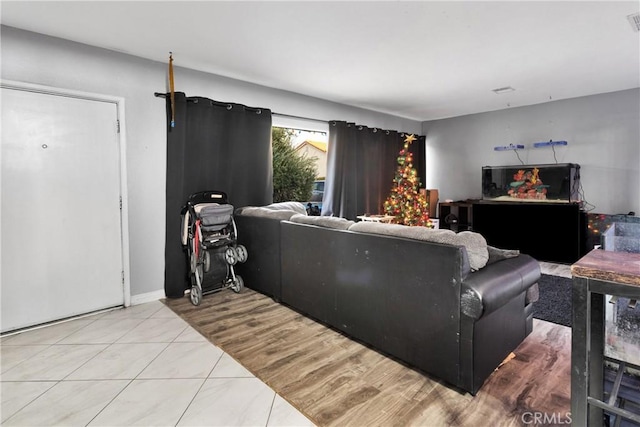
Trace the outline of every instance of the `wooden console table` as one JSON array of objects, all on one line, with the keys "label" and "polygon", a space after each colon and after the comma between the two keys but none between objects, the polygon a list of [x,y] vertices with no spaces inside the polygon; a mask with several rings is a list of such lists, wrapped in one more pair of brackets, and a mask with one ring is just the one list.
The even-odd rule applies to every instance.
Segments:
[{"label": "wooden console table", "polygon": [[593,250],[573,264],[571,268],[573,279],[572,314],[573,318],[572,333],[571,413],[573,425],[580,426],[599,427],[603,425],[603,410],[621,417],[640,423],[640,415],[615,406],[619,387],[626,365],[638,368],[623,361],[607,358],[608,361],[619,364],[618,374],[609,398],[604,400],[604,379],[605,295],[614,295],[634,299],[640,299],[640,254],[599,250]]},{"label": "wooden console table", "polygon": [[439,221],[439,228],[450,229],[456,232],[470,230],[473,228],[473,202],[441,202],[439,205],[439,213],[438,217]]},{"label": "wooden console table", "polygon": [[386,215],[361,215],[356,217],[360,220],[362,221],[371,222],[391,223],[395,218],[394,216]]}]

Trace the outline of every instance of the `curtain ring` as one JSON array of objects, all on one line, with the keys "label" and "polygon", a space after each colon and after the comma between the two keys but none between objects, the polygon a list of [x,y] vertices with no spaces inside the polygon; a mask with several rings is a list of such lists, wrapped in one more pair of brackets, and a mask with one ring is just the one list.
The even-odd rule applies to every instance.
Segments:
[{"label": "curtain ring", "polygon": [[388,129],[386,132],[386,135],[390,135],[390,131]]},{"label": "curtain ring", "polygon": [[194,104],[197,104],[199,101],[197,98],[193,100]]},{"label": "curtain ring", "polygon": [[213,100],[210,100],[210,106],[213,107],[214,105]]},{"label": "curtain ring", "polygon": [[358,126],[358,130],[362,130],[363,128],[363,126]]},{"label": "curtain ring", "polygon": [[377,133],[377,128],[373,128],[373,133]]},{"label": "curtain ring", "polygon": [[337,122],[335,121],[333,121],[329,123],[331,124],[331,125],[335,127],[337,124]]},{"label": "curtain ring", "polygon": [[257,109],[256,114],[259,114],[257,115],[261,114],[261,109]]},{"label": "curtain ring", "polygon": [[227,105],[226,109],[229,110],[230,110],[234,107],[230,104],[227,104]]}]

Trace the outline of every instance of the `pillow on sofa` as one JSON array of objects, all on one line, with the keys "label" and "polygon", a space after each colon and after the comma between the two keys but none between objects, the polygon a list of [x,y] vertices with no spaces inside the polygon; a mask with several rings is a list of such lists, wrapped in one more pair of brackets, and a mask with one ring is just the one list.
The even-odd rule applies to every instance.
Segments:
[{"label": "pillow on sofa", "polygon": [[242,207],[244,208],[239,208],[235,211],[235,215],[261,217],[271,218],[281,220],[286,220],[290,219],[292,215],[297,215],[296,211],[290,210],[279,210],[269,209],[265,207]]},{"label": "pillow on sofa", "polygon": [[348,229],[351,231],[387,235],[450,245],[465,246],[468,255],[470,268],[474,271],[478,270],[486,265],[489,257],[488,254],[486,241],[481,234],[468,231],[465,231],[457,234],[451,230],[443,229],[432,229],[424,227],[411,227],[403,225],[368,222],[362,221],[355,224]]},{"label": "pillow on sofa", "polygon": [[488,257],[487,265],[506,259],[516,257],[520,255],[520,250],[509,250],[501,249],[488,245],[487,246],[488,253],[489,259]]},{"label": "pillow on sofa", "polygon": [[344,218],[325,216],[310,216],[299,214],[294,214],[290,219],[291,222],[318,226],[328,228],[334,229],[345,230],[349,229],[355,222]]},{"label": "pillow on sofa", "polygon": [[264,207],[264,208],[274,210],[290,210],[300,214],[307,215],[306,207],[300,202],[290,201],[288,202],[281,202],[273,203]]}]

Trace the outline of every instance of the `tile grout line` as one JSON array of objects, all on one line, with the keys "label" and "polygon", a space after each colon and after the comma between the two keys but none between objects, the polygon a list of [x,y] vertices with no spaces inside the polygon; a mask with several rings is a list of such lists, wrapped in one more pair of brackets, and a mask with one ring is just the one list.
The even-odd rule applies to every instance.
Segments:
[{"label": "tile grout line", "polygon": [[[126,390],[134,381],[138,380],[140,375],[163,353],[164,353],[171,344],[175,343],[175,340],[189,327],[188,323],[183,330],[176,335],[173,340],[168,342],[163,342],[166,344],[162,351],[161,351],[141,369],[135,377],[129,381],[130,382],[106,404],[87,424],[87,426],[91,424],[98,416],[114,402],[116,398]],[[162,309],[162,307],[160,307],[144,320],[152,319],[152,316]],[[177,425],[184,414],[189,407],[191,403],[191,401],[185,409],[183,413],[178,420]],[[202,388],[206,379],[205,378],[199,388],[198,391]],[[147,380],[166,380],[164,379],[155,378],[153,379],[144,379]],[[197,392],[196,392],[192,400],[196,398]],[[174,378],[166,378],[169,380],[176,379]],[[148,342],[143,343],[138,344],[148,344]],[[121,337],[117,339],[121,339]],[[112,343],[115,344],[116,342]]]},{"label": "tile grout line", "polygon": [[[12,337],[24,333],[42,329],[59,325],[69,323],[73,321],[83,319],[87,319],[94,316],[98,316],[91,322],[83,327],[78,329],[79,330],[89,325],[97,320],[105,314],[116,310],[120,308],[118,307],[111,308],[100,310],[96,312],[86,313],[60,320],[56,320],[42,324],[32,326],[20,329],[0,335],[0,338]],[[75,333],[75,331],[71,333]]]},{"label": "tile grout line", "polygon": [[[62,378],[61,381],[65,381],[68,377],[94,359],[99,355],[103,353],[108,349],[112,347],[120,339],[125,335],[132,331],[135,327],[132,328],[119,337],[114,341],[110,343],[99,343],[79,344],[82,345],[100,345],[109,344],[105,348],[97,353],[92,357],[83,363],[75,369]],[[94,321],[83,327],[69,335],[69,336],[85,328],[94,323]],[[111,379],[97,379],[97,381],[109,380]],[[68,336],[58,341],[59,342],[68,337]],[[143,319],[143,321],[149,318],[149,317]],[[155,314],[158,310],[151,314]],[[64,343],[59,345],[65,345]],[[72,345],[78,345],[77,343]],[[103,320],[108,320],[107,318]],[[56,345],[58,344],[53,344]],[[68,344],[71,345],[73,344]]]},{"label": "tile grout line", "polygon": [[277,393],[272,389],[274,392],[274,394],[269,411],[266,422],[265,427],[268,427],[269,425],[270,420],[272,412],[273,412],[273,406],[274,406],[277,395]]},{"label": "tile grout line", "polygon": [[[63,340],[94,323],[100,317],[96,317],[93,321],[73,331],[51,344],[29,344],[33,346],[38,345],[46,345],[46,347],[23,360],[22,360],[16,365],[9,369],[8,372],[14,369],[42,352],[47,350],[56,345]],[[89,317],[100,314],[100,313],[93,313],[63,320],[63,321],[41,325],[25,330],[14,333],[8,336],[16,336],[33,331],[40,330],[62,324],[69,323],[72,321]],[[114,309],[110,309],[104,312],[112,311]],[[23,346],[30,346],[28,344]],[[2,347],[1,343],[0,347]]]},{"label": "tile grout line", "polygon": [[[91,313],[95,318],[76,329],[67,332],[61,335],[50,343],[40,344],[36,342],[9,346],[6,343],[0,347],[19,347],[42,346],[41,350],[25,358],[21,355],[19,362],[5,372],[9,372],[23,365],[26,361],[30,360],[45,351],[55,348],[63,348],[66,346],[92,346],[99,345],[104,346],[104,348],[82,363],[70,372],[58,379],[37,379],[6,381],[1,382],[20,384],[25,383],[52,383],[47,389],[36,395],[31,398],[11,414],[3,423],[8,421],[13,418],[29,406],[56,387],[62,383],[81,382],[99,382],[112,381],[116,380],[121,381],[126,379],[103,378],[70,380],[69,377],[83,367],[117,343],[117,339],[102,343],[89,343],[85,342],[73,343],[60,343],[73,335],[87,329],[98,320],[104,316]],[[79,316],[60,322],[52,323],[38,327],[20,331],[11,335],[11,337],[32,332],[67,323],[71,321],[89,317],[90,316]],[[134,381],[131,378],[126,385],[91,418],[90,423],[110,405],[114,400],[118,396]],[[142,321],[150,318],[166,306],[161,305],[155,311],[139,317]],[[159,354],[143,368],[140,372],[147,368],[171,343],[167,341],[165,346]],[[173,341],[188,328],[188,324],[174,337]],[[129,317],[125,317],[116,321],[126,320]],[[12,338],[8,337],[5,341],[9,342]],[[110,310],[102,313],[107,313],[115,310]],[[46,335],[42,340],[47,340]],[[129,329],[123,336],[130,331]],[[135,316],[131,318],[139,318]]]},{"label": "tile grout line", "polygon": [[[55,384],[48,388],[21,407],[12,414],[6,419],[4,421],[0,422],[0,426],[1,425],[5,423],[18,414],[24,409],[53,388],[59,383],[62,381],[55,381],[55,383]],[[25,382],[54,382],[54,381],[14,381],[18,383]]]},{"label": "tile grout line", "polygon": [[[129,387],[133,381],[134,380],[129,380],[129,382],[117,393],[115,395],[110,401],[106,403],[104,407],[93,416],[86,425],[87,426],[88,426],[106,409],[109,405],[113,403],[113,401]],[[98,380],[101,381],[105,381],[103,380]]]},{"label": "tile grout line", "polygon": [[[0,372],[0,382],[5,382],[1,380],[2,376],[15,369],[27,361],[33,358],[39,354],[47,350],[56,344],[42,344],[46,346],[46,347],[35,353],[25,359],[22,360],[7,370],[2,372]],[[30,346],[35,346],[38,344],[33,344]],[[11,346],[14,347],[20,347],[18,346]]]},{"label": "tile grout line", "polygon": [[[142,371],[148,367],[148,363],[133,379],[130,379],[128,383],[117,393],[115,395],[112,399],[107,402],[101,410],[96,413],[86,425],[87,426],[88,426],[102,413],[103,413],[106,408],[114,402],[116,398],[124,392],[133,382],[137,376],[139,376]],[[169,343],[167,343],[167,345],[156,357],[164,351],[168,347]],[[117,340],[116,340],[107,347],[108,348],[112,345],[116,343]],[[153,313],[151,314],[155,314],[159,309]],[[146,317],[144,320],[145,320],[151,317]],[[105,381],[104,379],[102,380],[96,380],[99,381]],[[123,337],[119,337],[118,339],[122,338]],[[115,379],[111,379],[109,380],[113,380]],[[135,329],[135,326],[134,328],[131,329]],[[129,330],[127,333],[130,332]]]},{"label": "tile grout line", "polygon": [[[210,376],[215,369],[217,367],[225,353],[223,350],[221,350],[222,352],[218,359],[209,372],[206,378],[209,379],[210,377]],[[219,348],[210,343],[209,344],[211,345],[217,348]]]},{"label": "tile grout line", "polygon": [[201,390],[204,386],[208,378],[204,378],[200,386],[182,412],[182,413],[175,424],[175,426],[178,426],[180,422],[183,418],[186,413],[191,406]]}]

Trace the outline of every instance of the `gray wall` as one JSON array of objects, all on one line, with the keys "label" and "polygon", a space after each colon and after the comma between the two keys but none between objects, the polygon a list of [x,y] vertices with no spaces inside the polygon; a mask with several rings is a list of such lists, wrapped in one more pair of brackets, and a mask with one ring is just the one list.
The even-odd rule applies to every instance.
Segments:
[{"label": "gray wall", "polygon": [[[115,96],[125,97],[128,176],[128,185],[131,292],[134,296],[163,290],[164,272],[165,188],[166,154],[165,105],[163,99],[154,97],[154,92],[165,92],[167,84],[167,64],[143,59],[128,55],[3,26],[1,30],[1,77],[5,79]],[[420,132],[422,126],[419,122],[351,107],[196,71],[175,67],[176,89],[190,96],[202,96],[221,101],[235,102],[257,107],[270,108],[275,112],[324,120],[346,120],[365,125],[416,133]],[[174,65],[179,65],[179,53],[174,53]],[[293,126],[295,120],[279,120]],[[312,123],[307,123],[308,127],[319,127]]]},{"label": "gray wall", "polygon": [[603,94],[440,120],[424,122],[423,127],[427,145],[427,188],[438,188],[440,200],[451,199],[481,198],[481,166],[517,165],[521,164],[513,151],[494,151],[493,147],[522,143],[526,148],[517,152],[526,164],[543,164],[555,162],[551,148],[533,148],[533,143],[552,140],[568,140],[568,146],[555,147],[558,163],[578,163],[581,167],[581,180],[586,201],[595,206],[591,212],[611,214],[634,212],[640,216],[640,88]]}]

